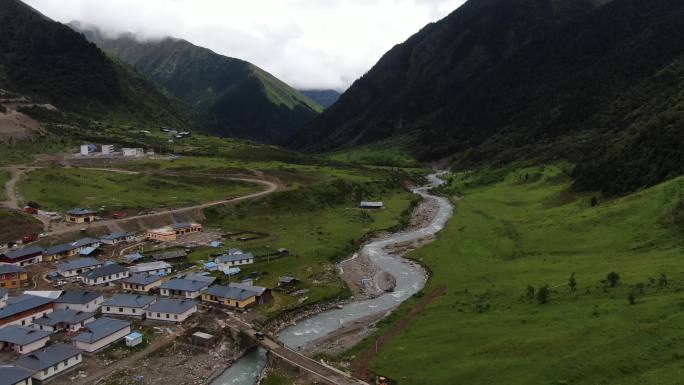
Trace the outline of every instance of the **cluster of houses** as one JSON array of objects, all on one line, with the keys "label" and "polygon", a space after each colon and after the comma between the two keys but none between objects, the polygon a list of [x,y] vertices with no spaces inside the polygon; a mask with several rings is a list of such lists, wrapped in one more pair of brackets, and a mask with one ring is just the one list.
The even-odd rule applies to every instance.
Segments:
[{"label": "cluster of houses", "polygon": [[[94,144],[81,144],[79,155],[82,156],[98,155],[105,156],[118,155],[114,146],[110,144],[106,144],[99,146],[99,153],[98,150],[98,145]],[[138,157],[143,156],[147,153],[141,148],[122,148],[120,154],[125,157]],[[153,152],[148,154],[153,155]]]},{"label": "cluster of houses", "polygon": [[[162,277],[170,272],[170,265],[163,263],[152,262],[136,265],[125,271],[112,271],[110,275],[122,274],[123,291],[108,298],[98,291],[28,291],[14,298],[9,298],[7,289],[0,289],[0,351],[9,351],[22,355],[9,365],[0,366],[0,376],[4,374],[16,382],[1,382],[15,384],[29,384],[33,381],[45,381],[80,364],[84,354],[96,353],[120,341],[141,340],[142,334],[131,331],[134,321],[149,320],[159,322],[182,323],[198,311],[199,304],[227,306],[238,309],[245,309],[268,300],[272,297],[269,289],[247,283],[231,283],[227,286],[214,284],[215,278],[196,274],[189,274],[163,282]],[[88,276],[92,273],[112,265],[93,264],[88,266],[70,261],[59,265],[62,274]],[[150,284],[158,290],[159,295],[149,295]],[[59,343],[52,341],[58,334],[61,338]]]},{"label": "cluster of houses", "polygon": [[172,225],[146,231],[146,237],[148,240],[161,242],[168,242],[175,241],[180,236],[202,232],[204,227],[198,223],[183,222],[185,223],[177,223]]}]

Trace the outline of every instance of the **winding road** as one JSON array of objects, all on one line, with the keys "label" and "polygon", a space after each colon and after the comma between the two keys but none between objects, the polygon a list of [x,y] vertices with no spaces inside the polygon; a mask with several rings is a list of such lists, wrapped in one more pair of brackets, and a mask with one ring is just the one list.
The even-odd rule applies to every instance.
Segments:
[{"label": "winding road", "polygon": [[[166,176],[201,176],[211,178],[218,178],[262,185],[267,189],[251,194],[227,200],[218,200],[181,208],[165,210],[150,214],[132,216],[120,219],[113,219],[98,221],[88,224],[70,225],[63,223],[59,227],[46,232],[47,235],[58,235],[77,231],[83,228],[87,229],[95,227],[109,227],[136,220],[153,218],[176,214],[186,213],[195,210],[200,210],[226,204],[233,204],[262,197],[279,190],[279,185],[269,180],[217,174],[187,173],[172,172],[168,173],[152,173],[110,168],[81,168],[87,169],[129,174],[152,174]],[[5,185],[6,199],[2,206],[12,209],[19,210],[19,199],[16,188],[21,176],[27,172],[35,170],[42,167],[15,166],[0,168],[9,172],[11,176]],[[42,221],[47,231],[49,222],[39,216],[33,216]]]}]

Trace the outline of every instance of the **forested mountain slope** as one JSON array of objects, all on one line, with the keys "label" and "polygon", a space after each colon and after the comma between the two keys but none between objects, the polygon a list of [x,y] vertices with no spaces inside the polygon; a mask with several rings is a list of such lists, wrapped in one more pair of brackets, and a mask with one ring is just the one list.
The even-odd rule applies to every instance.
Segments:
[{"label": "forested mountain slope", "polygon": [[170,100],[154,86],[126,65],[113,61],[80,34],[62,24],[51,20],[18,0],[0,0],[0,87],[31,97],[38,101],[55,104],[61,110],[99,119],[113,118],[122,121],[186,125],[186,117],[177,104]]},{"label": "forested mountain slope", "polygon": [[399,136],[412,138],[413,151],[423,160],[450,158],[458,167],[526,160],[570,160],[578,165],[574,173],[577,189],[601,189],[608,194],[618,194],[653,184],[684,171],[684,2],[671,0],[617,0],[609,1],[541,0],[471,0],[446,18],[425,28],[387,53],[372,70],[360,79],[329,109],[307,126],[292,143],[294,147],[315,151],[326,151]]},{"label": "forested mountain slope", "polygon": [[267,72],[248,62],[220,55],[208,49],[196,46],[184,40],[169,38],[154,40],[141,40],[132,34],[123,34],[116,37],[109,37],[101,32],[97,27],[73,21],[71,27],[83,32],[86,37],[105,51],[130,64],[161,87],[198,110],[200,114],[199,125],[212,133],[227,136],[247,138],[270,143],[282,143],[290,139],[296,130],[314,118],[322,109],[318,104]]}]

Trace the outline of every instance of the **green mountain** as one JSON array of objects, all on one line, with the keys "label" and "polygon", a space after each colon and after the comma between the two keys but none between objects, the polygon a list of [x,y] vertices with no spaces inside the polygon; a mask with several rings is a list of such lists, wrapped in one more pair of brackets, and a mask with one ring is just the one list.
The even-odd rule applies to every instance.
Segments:
[{"label": "green mountain", "polygon": [[619,194],[655,184],[667,178],[684,173],[684,18],[684,2],[671,0],[585,0],[471,0],[446,18],[428,26],[384,55],[374,68],[361,78],[331,107],[304,129],[291,145],[312,151],[327,151],[398,137],[409,138],[414,155],[423,160],[448,159],[458,168],[523,161],[567,160],[577,165],[574,172],[575,188]]},{"label": "green mountain", "polygon": [[208,49],[196,46],[184,40],[169,38],[141,41],[130,33],[111,38],[102,33],[95,27],[72,21],[71,26],[75,29],[83,32],[87,39],[114,56],[130,64],[154,82],[199,111],[202,126],[212,133],[228,136],[245,138],[272,143],[283,143],[291,137],[295,131],[318,115],[322,109],[319,105],[267,72],[248,62],[220,55]]},{"label": "green mountain", "polygon": [[31,97],[38,101],[51,103],[64,111],[100,120],[113,119],[135,123],[186,125],[187,121],[178,104],[170,100],[154,86],[128,66],[111,60],[94,45],[65,25],[53,21],[18,0],[0,0],[0,88]]},{"label": "green mountain", "polygon": [[313,100],[324,108],[328,108],[336,102],[339,98],[341,94],[338,91],[330,89],[312,89],[310,90],[300,90],[301,93]]}]

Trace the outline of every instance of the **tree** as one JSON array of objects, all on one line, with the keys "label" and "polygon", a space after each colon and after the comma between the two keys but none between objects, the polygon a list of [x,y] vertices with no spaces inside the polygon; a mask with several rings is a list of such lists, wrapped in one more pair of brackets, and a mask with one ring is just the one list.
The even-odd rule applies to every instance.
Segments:
[{"label": "tree", "polygon": [[657,286],[659,290],[664,288],[668,286],[668,281],[666,275],[663,273],[662,272],[657,282]]},{"label": "tree", "polygon": [[607,275],[607,280],[610,284],[610,287],[615,287],[619,284],[620,280],[620,275],[616,272],[613,271]]},{"label": "tree", "polygon": [[598,198],[595,196],[594,195],[591,199],[591,203],[590,201],[591,207],[595,207],[598,203]]},{"label": "tree", "polygon": [[627,298],[630,305],[634,305],[636,302],[636,297],[634,291],[631,291]]},{"label": "tree", "polygon": [[528,285],[525,291],[525,297],[530,300],[534,299],[535,297],[535,290],[533,286],[529,285]]},{"label": "tree", "polygon": [[547,304],[550,298],[550,287],[546,284],[541,286],[540,286],[538,290],[537,289],[536,298],[538,303],[541,304]]},{"label": "tree", "polygon": [[576,291],[577,281],[576,283],[575,273],[573,272],[570,277],[569,280],[568,284],[570,288],[571,291],[574,292]]},{"label": "tree", "polygon": [[638,290],[639,294],[643,295],[644,293],[644,287],[645,287],[644,283],[640,282],[636,284],[636,289]]}]

